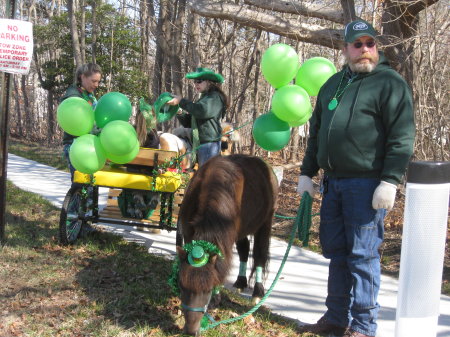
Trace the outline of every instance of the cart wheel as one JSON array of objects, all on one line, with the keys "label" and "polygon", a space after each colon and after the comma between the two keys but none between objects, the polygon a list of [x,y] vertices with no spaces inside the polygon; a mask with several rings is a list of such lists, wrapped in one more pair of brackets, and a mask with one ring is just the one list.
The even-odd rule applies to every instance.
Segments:
[{"label": "cart wheel", "polygon": [[84,214],[84,209],[86,206],[86,202],[83,198],[82,193],[82,186],[73,186],[68,191],[64,200],[60,216],[59,231],[59,239],[61,244],[66,245],[71,244],[75,242],[79,236],[84,221],[80,219]]}]

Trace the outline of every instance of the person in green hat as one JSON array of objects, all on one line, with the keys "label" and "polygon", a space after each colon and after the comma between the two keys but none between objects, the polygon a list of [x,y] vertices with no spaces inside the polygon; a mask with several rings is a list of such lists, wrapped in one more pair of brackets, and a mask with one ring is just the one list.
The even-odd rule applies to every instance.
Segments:
[{"label": "person in green hat", "polygon": [[297,191],[302,197],[305,192],[314,198],[315,190],[312,179],[322,169],[320,222],[319,235],[323,256],[329,260],[328,291],[325,303],[327,310],[315,324],[305,325],[298,331],[322,335],[350,337],[369,337],[376,336],[378,314],[380,305],[377,301],[381,279],[379,246],[383,243],[384,219],[387,212],[393,208],[397,190],[413,151],[415,129],[412,93],[406,82],[390,65],[379,46],[375,29],[369,22],[360,19],[345,25],[343,52],[346,62],[342,70],[334,75],[321,87],[310,123],[310,131],[306,151],[300,169]]},{"label": "person in green hat", "polygon": [[183,127],[192,129],[193,147],[194,151],[197,150],[197,157],[199,166],[203,165],[209,158],[219,155],[221,147],[221,138],[222,130],[220,121],[225,115],[228,104],[228,99],[220,86],[224,81],[223,76],[207,68],[197,68],[195,72],[190,72],[185,77],[193,80],[196,91],[200,94],[200,98],[194,102],[176,95],[166,104],[171,105],[177,105],[185,111],[180,114],[177,114],[177,118]]}]

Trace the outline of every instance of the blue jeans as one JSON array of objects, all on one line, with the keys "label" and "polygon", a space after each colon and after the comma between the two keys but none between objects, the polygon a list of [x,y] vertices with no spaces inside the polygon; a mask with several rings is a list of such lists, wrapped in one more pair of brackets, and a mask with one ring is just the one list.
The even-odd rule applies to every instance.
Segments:
[{"label": "blue jeans", "polygon": [[68,165],[69,170],[71,175],[71,181],[73,182],[74,175],[75,169],[71,163],[69,155],[70,148],[71,144],[65,144],[63,148],[63,153],[65,158],[66,158]]},{"label": "blue jeans", "polygon": [[380,257],[378,249],[383,240],[385,209],[376,210],[372,209],[372,201],[373,193],[380,181],[376,179],[352,178],[329,178],[326,185],[321,207],[320,240],[324,256],[330,259],[328,282],[328,292],[326,303],[328,309],[324,316],[332,323],[344,327],[350,325],[353,330],[371,336],[375,336],[377,326],[376,322],[379,309],[377,298],[380,286]]},{"label": "blue jeans", "polygon": [[216,142],[205,143],[200,145],[197,150],[198,162],[199,167],[203,165],[206,161],[212,157],[216,156],[220,154],[221,143],[220,141],[216,141]]}]

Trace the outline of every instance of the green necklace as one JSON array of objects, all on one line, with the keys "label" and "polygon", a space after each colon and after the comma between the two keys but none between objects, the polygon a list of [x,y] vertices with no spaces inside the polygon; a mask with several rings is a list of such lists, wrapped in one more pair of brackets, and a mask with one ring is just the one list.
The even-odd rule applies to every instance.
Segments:
[{"label": "green necklace", "polygon": [[338,99],[343,95],[343,94],[346,89],[352,82],[355,77],[356,76],[351,76],[346,85],[346,86],[341,89],[341,85],[344,77],[345,75],[345,70],[342,74],[342,76],[340,82],[336,91],[333,97],[330,101],[328,105],[328,108],[330,111],[335,110],[339,103]]}]

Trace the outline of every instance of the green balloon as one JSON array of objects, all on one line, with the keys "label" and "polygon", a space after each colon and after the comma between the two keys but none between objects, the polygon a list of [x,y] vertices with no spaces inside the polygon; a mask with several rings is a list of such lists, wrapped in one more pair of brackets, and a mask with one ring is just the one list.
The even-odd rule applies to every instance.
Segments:
[{"label": "green balloon", "polygon": [[97,136],[91,134],[87,134],[76,138],[70,148],[69,155],[70,160],[73,166],[79,171],[86,174],[92,174],[101,169],[105,165],[106,159],[106,155],[104,150]]},{"label": "green balloon", "polygon": [[252,134],[256,143],[262,148],[268,151],[274,152],[280,150],[288,144],[291,135],[291,131],[288,123],[277,118],[273,113],[269,112],[258,117],[255,121],[253,125]]},{"label": "green balloon", "polygon": [[309,96],[306,91],[302,88],[296,85],[286,85],[277,90],[273,96],[272,101],[272,110],[275,115],[280,119],[287,122],[294,122],[301,119],[306,118],[304,117],[312,112],[312,108]]},{"label": "green balloon", "polygon": [[299,66],[298,56],[295,50],[291,46],[284,44],[274,44],[265,51],[262,57],[261,66],[262,73],[264,77],[273,87],[277,89],[287,84],[292,81],[297,73]]},{"label": "green balloon", "polygon": [[307,123],[310,118],[311,118],[312,114],[312,108],[311,111],[309,114],[307,114],[302,118],[296,121],[292,122],[288,122],[289,126],[292,127],[296,127],[301,126]]},{"label": "green balloon", "polygon": [[116,120],[108,123],[102,130],[99,137],[102,145],[106,152],[110,154],[118,156],[122,156],[127,154],[133,150],[137,141],[137,135],[135,130],[133,126],[127,122],[120,120]]},{"label": "green balloon", "polygon": [[132,150],[128,153],[124,155],[118,156],[113,154],[107,153],[106,155],[109,160],[117,164],[123,164],[131,162],[137,155],[139,152],[140,146],[139,148],[139,143],[137,140]]},{"label": "green balloon", "polygon": [[301,66],[297,74],[296,78],[295,83],[305,89],[310,96],[317,96],[321,87],[331,76],[337,72],[335,67],[333,63],[329,60],[325,58],[321,57],[314,57],[305,61]]},{"label": "green balloon", "polygon": [[72,135],[77,136],[81,136],[87,134],[92,130],[94,123],[94,114],[92,106],[88,102],[83,99],[79,97],[69,97],[60,104],[57,109],[57,120],[62,129],[66,132]]},{"label": "green balloon", "polygon": [[94,113],[95,115],[95,120],[96,124],[99,128],[103,128],[109,122],[117,120],[121,120],[127,122],[131,116],[132,110],[131,102],[129,100],[125,95],[119,92],[109,92],[101,97],[97,103]]}]

